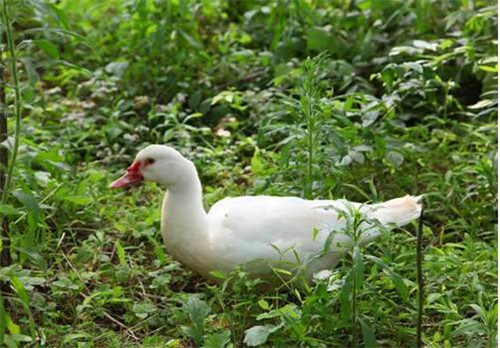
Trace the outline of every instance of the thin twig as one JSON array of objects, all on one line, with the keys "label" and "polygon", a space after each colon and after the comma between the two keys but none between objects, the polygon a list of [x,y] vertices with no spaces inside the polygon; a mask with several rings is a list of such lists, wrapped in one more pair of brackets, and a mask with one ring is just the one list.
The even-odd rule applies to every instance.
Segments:
[{"label": "thin twig", "polygon": [[104,316],[119,326],[124,329],[127,334],[136,340],[139,341],[139,338],[136,336],[135,335],[133,331],[132,331],[125,325],[115,318],[113,317],[104,310],[103,311]]}]

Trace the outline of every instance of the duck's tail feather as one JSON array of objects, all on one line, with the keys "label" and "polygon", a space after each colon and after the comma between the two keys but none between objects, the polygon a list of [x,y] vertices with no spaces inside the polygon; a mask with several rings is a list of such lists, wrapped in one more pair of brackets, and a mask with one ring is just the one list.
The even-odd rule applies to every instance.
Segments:
[{"label": "duck's tail feather", "polygon": [[378,220],[383,225],[389,228],[395,225],[399,227],[405,225],[413,220],[417,219],[420,216],[422,208],[421,200],[424,195],[416,196],[405,195],[406,196],[390,200],[382,203],[376,204],[370,206],[370,217]]}]

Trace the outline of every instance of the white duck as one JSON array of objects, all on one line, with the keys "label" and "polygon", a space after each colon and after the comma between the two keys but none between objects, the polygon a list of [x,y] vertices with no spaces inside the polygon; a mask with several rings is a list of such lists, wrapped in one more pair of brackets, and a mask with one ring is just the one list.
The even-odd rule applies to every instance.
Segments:
[{"label": "white duck", "polygon": [[[152,181],[167,187],[167,192],[163,201],[161,224],[161,232],[169,253],[180,262],[203,276],[210,278],[210,271],[228,272],[240,265],[246,265],[250,272],[263,275],[271,272],[270,264],[282,261],[306,264],[306,276],[309,280],[315,272],[333,267],[338,260],[342,242],[352,243],[351,238],[343,232],[347,221],[341,212],[356,208],[367,221],[375,219],[387,229],[404,225],[419,217],[421,210],[420,197],[406,196],[378,204],[368,205],[340,200],[307,200],[293,197],[247,196],[223,199],[215,204],[207,214],[203,206],[201,185],[195,165],[173,148],[162,145],[150,145],[138,153],[133,164],[128,168],[126,174],[111,184],[113,188],[124,187],[143,181]],[[380,225],[365,223],[364,242],[368,242],[380,235]],[[331,232],[335,232],[329,251],[319,257],[311,258],[322,250]]]}]

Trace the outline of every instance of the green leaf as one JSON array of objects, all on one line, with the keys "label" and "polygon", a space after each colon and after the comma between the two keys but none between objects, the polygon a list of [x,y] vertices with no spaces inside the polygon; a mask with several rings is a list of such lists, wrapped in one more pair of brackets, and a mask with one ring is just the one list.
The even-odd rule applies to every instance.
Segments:
[{"label": "green leaf", "polygon": [[56,45],[55,45],[51,42],[47,40],[41,39],[33,41],[43,52],[49,56],[54,59],[59,59],[60,57],[59,51]]},{"label": "green leaf", "polygon": [[125,252],[123,247],[119,241],[117,240],[115,243],[115,247],[117,252],[118,260],[119,258],[120,265],[124,266],[126,265]]},{"label": "green leaf", "polygon": [[245,331],[244,344],[251,347],[260,345],[266,342],[269,335],[272,333],[275,326],[269,325],[261,326],[263,325],[257,325]]},{"label": "green leaf", "polygon": [[401,297],[403,298],[405,302],[408,301],[408,292],[409,292],[408,288],[404,282],[403,278],[399,275],[390,269],[388,265],[386,265],[383,261],[376,257],[371,255],[366,255],[366,259],[367,258],[381,267],[386,274],[390,277],[393,282],[394,285]]},{"label": "green leaf", "polygon": [[497,102],[489,99],[483,99],[485,100],[481,100],[476,103],[467,107],[470,109],[479,109],[488,107],[493,105]]},{"label": "green leaf", "polygon": [[21,214],[21,212],[11,205],[5,204],[0,204],[0,215],[17,215]]},{"label": "green leaf", "polygon": [[144,319],[146,318],[153,313],[157,311],[157,308],[153,303],[149,302],[141,302],[133,305],[132,310],[138,318]]},{"label": "green leaf", "polygon": [[[25,68],[26,72],[28,78],[29,86],[33,88],[38,80],[39,80],[39,77],[32,59],[30,56],[28,56],[20,58]],[[25,92],[23,94],[23,99],[29,98],[29,94],[28,96],[24,96]]]},{"label": "green leaf", "polygon": [[185,329],[184,332],[190,336],[195,342],[197,346],[202,346],[203,340],[203,322],[205,318],[210,312],[210,307],[203,301],[196,297],[192,296],[191,295],[182,308],[188,313],[191,320],[194,325]]},{"label": "green leaf", "polygon": [[22,100],[28,104],[32,103],[35,99],[35,91],[31,86],[27,86],[23,88],[22,93]]},{"label": "green leaf", "polygon": [[80,195],[78,196],[70,196],[64,197],[64,200],[68,201],[76,205],[87,205],[93,202],[92,198],[87,196]]},{"label": "green leaf", "polygon": [[36,228],[39,219],[40,209],[37,201],[33,195],[29,193],[19,190],[17,190],[12,193],[28,210],[28,221],[31,228]]},{"label": "green leaf", "polygon": [[365,323],[363,319],[359,318],[358,319],[358,320],[361,326],[363,338],[365,346],[369,348],[378,347],[378,343],[376,339],[376,337],[372,329]]},{"label": "green leaf", "polygon": [[116,62],[112,62],[106,65],[105,69],[108,73],[121,78],[129,66],[129,62],[127,61],[118,61]]},{"label": "green leaf", "polygon": [[[38,266],[42,271],[46,271],[47,269],[47,262],[43,256],[37,251],[32,248],[28,247],[15,247],[15,250],[18,251],[23,254],[28,256],[36,266]],[[31,244],[35,244],[33,243],[28,243]]]},{"label": "green leaf", "polygon": [[64,335],[63,343],[67,344],[68,343],[78,340],[85,339],[90,339],[93,337],[89,334],[84,332],[79,332],[77,333],[72,333],[65,336]]},{"label": "green leaf", "polygon": [[205,341],[204,348],[224,348],[230,341],[231,334],[229,330],[228,330],[223,331],[225,332],[208,335],[205,339]]},{"label": "green leaf", "polygon": [[401,153],[394,151],[389,151],[386,155],[387,160],[392,164],[397,167],[399,167],[404,161],[404,157]]},{"label": "green leaf", "polygon": [[328,25],[327,27],[315,27],[308,30],[307,35],[307,46],[308,50],[316,50],[318,51],[333,50],[335,46],[336,42],[333,35],[329,31]]},{"label": "green leaf", "polygon": [[209,273],[211,274],[210,275],[215,278],[220,279],[225,279],[228,277],[225,274],[220,271],[213,271]]},{"label": "green leaf", "polygon": [[341,317],[343,324],[347,325],[351,318],[351,312],[352,304],[351,306],[352,283],[351,279],[352,277],[352,271],[344,278],[344,282],[339,295],[339,299],[341,304]]},{"label": "green leaf", "polygon": [[14,275],[10,275],[10,279],[11,283],[15,289],[19,297],[24,304],[25,313],[28,315],[29,319],[29,326],[31,335],[34,337],[36,334],[35,324],[34,323],[31,315],[30,314],[30,302],[28,294],[21,281]]},{"label": "green leaf", "polygon": [[266,301],[262,299],[258,301],[259,306],[263,309],[265,310],[269,310],[270,308],[269,303]]},{"label": "green leaf", "polygon": [[319,229],[315,227],[313,229],[313,241],[315,241],[318,235],[319,231]]},{"label": "green leaf", "polygon": [[202,322],[206,316],[210,313],[210,308],[205,302],[194,296],[191,296],[184,305],[184,310],[188,313],[190,317],[193,322]]},{"label": "green leaf", "polygon": [[363,257],[361,253],[360,252],[358,247],[355,247],[353,252],[354,270],[354,276],[356,280],[356,287],[359,288],[362,286],[364,277],[364,266]]}]

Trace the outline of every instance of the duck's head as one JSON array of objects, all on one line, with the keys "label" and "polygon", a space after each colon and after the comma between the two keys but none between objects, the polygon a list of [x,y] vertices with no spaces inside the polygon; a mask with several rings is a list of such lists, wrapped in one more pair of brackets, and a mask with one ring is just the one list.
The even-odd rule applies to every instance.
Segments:
[{"label": "duck's head", "polygon": [[125,187],[140,183],[144,181],[148,181],[153,182],[170,187],[183,183],[188,175],[191,174],[194,168],[192,162],[183,157],[178,151],[170,147],[163,145],[150,145],[137,154],[133,163],[127,168],[126,172],[123,176],[111,183],[111,188],[118,188]]}]

